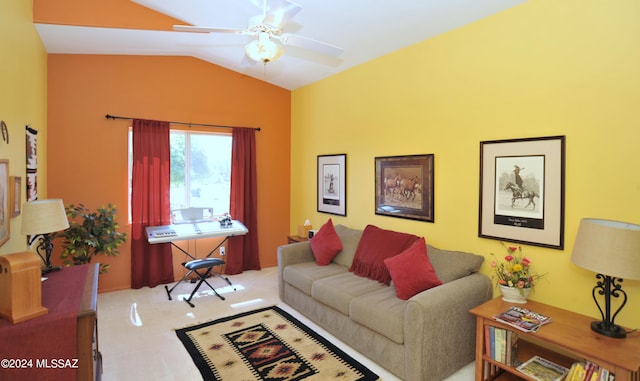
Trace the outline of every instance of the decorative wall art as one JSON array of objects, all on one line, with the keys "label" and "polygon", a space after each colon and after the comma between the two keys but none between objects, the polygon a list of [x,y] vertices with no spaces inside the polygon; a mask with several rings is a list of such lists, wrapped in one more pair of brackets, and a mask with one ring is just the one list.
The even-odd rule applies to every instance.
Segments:
[{"label": "decorative wall art", "polygon": [[37,185],[37,135],[38,131],[27,125],[26,128],[26,185],[27,193],[26,201],[38,200]]},{"label": "decorative wall art", "polygon": [[338,154],[334,155],[319,155],[317,159],[317,194],[318,201],[317,211],[321,212],[339,215],[346,216],[346,154]]},{"label": "decorative wall art", "polygon": [[479,237],[503,240],[552,248],[562,250],[564,246],[564,210],[565,136],[553,136],[547,137],[480,142],[480,188]]},{"label": "decorative wall art", "polygon": [[[33,201],[38,199],[37,178],[37,137],[38,131],[27,125],[26,128],[26,201]],[[32,250],[42,235],[27,235],[27,243]]]},{"label": "decorative wall art", "polygon": [[11,217],[16,217],[20,215],[21,211],[21,181],[21,177],[11,176],[10,181],[11,194],[10,201]]},{"label": "decorative wall art", "polygon": [[434,154],[429,154],[418,155],[381,157],[375,157],[375,214],[430,222],[434,222]]},{"label": "decorative wall art", "polygon": [[10,207],[9,200],[10,196],[9,167],[9,160],[5,159],[0,159],[0,247],[10,238]]},{"label": "decorative wall art", "polygon": [[3,120],[0,120],[0,131],[2,136],[2,140],[6,143],[9,144],[9,133],[8,128],[6,124]]}]

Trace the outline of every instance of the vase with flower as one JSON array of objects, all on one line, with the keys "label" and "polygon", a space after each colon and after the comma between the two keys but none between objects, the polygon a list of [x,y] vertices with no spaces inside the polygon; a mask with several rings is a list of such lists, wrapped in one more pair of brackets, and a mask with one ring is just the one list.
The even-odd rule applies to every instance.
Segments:
[{"label": "vase with flower", "polygon": [[529,258],[523,256],[522,247],[509,246],[502,242],[500,242],[507,253],[502,262],[498,260],[495,254],[491,253],[494,258],[491,264],[495,274],[493,278],[497,281],[497,284],[501,291],[503,300],[508,302],[521,304],[526,303],[529,293],[532,291],[537,280],[545,275],[539,275],[532,270],[531,266],[532,262]]}]

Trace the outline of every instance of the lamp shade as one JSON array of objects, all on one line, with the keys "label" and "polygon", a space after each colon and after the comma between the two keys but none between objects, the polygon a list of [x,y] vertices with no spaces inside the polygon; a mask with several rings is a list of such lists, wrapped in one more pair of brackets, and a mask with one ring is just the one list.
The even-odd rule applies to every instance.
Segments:
[{"label": "lamp shade", "polygon": [[43,200],[30,201],[24,204],[22,210],[22,233],[26,235],[46,234],[67,229],[69,225],[66,213],[62,199],[47,199]]},{"label": "lamp shade", "polygon": [[571,261],[575,264],[588,270],[605,275],[613,276],[625,279],[640,279],[640,225],[607,220],[587,218],[581,221],[572,253]]}]

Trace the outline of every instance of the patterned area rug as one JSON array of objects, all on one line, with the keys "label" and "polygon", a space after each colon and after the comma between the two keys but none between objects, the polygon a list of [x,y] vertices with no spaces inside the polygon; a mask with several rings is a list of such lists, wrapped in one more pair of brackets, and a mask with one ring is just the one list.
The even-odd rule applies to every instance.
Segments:
[{"label": "patterned area rug", "polygon": [[180,329],[176,331],[178,337],[182,342],[205,380],[243,381],[254,380],[279,381],[312,380],[368,381],[379,380],[378,376],[296,319],[278,307],[273,306],[240,314],[191,327]]}]

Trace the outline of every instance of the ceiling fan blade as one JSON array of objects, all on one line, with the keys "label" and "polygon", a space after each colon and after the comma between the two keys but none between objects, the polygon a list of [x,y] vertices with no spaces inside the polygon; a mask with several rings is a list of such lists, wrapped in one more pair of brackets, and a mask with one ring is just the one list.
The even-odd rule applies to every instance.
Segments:
[{"label": "ceiling fan blade", "polygon": [[285,33],[279,37],[280,41],[284,44],[299,47],[305,49],[316,51],[316,52],[331,56],[339,56],[344,50],[336,46],[332,45],[316,40],[304,37],[298,35]]},{"label": "ceiling fan blade", "polygon": [[275,26],[280,28],[291,20],[296,14],[302,10],[302,7],[300,5],[288,0],[275,0],[270,2],[263,22],[268,25]]},{"label": "ceiling fan blade", "polygon": [[182,25],[173,25],[173,29],[177,31],[187,32],[210,33],[224,33],[243,34],[247,34],[248,31],[240,29],[227,28],[211,27],[192,26]]}]

